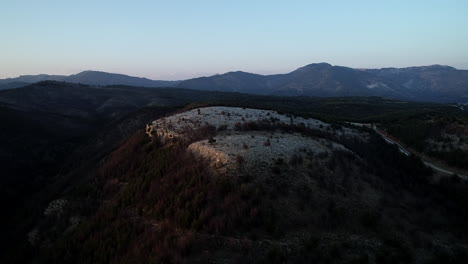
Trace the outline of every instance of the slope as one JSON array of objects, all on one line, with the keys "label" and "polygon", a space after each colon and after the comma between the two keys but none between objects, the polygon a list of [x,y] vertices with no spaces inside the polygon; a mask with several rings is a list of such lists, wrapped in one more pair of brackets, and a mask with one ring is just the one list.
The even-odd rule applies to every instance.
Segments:
[{"label": "slope", "polygon": [[[448,262],[463,263],[467,258],[465,221],[468,215],[462,204],[466,201],[466,183],[450,181],[432,182],[430,172],[417,158],[403,156],[397,148],[388,145],[370,130],[359,130],[320,123],[317,127],[281,121],[293,118],[265,110],[218,108],[211,111],[208,107],[154,121],[155,129],[152,139],[141,130],[129,138],[99,164],[98,168],[88,172],[89,180],[76,185],[67,191],[59,192],[45,209],[46,213],[35,227],[33,244],[41,249],[37,258],[40,263],[61,262],[74,263],[81,262],[104,263],[155,262],[219,263],[242,262],[293,263],[407,263]],[[287,138],[303,141],[302,147],[291,147],[255,171],[246,168],[253,162],[264,162],[259,155],[245,155],[255,148],[281,148],[281,142]],[[231,152],[223,146],[238,148],[244,160],[231,155],[232,162],[225,165],[211,162],[210,151],[201,156],[189,150],[193,144],[225,153],[229,157]],[[270,144],[251,145],[257,137],[270,140]],[[244,145],[234,145],[237,135],[250,140]],[[185,132],[187,136],[168,136],[178,131]],[[232,166],[230,170],[223,174],[222,166]],[[258,119],[260,114],[273,119]],[[319,143],[320,148],[309,148]],[[307,120],[312,126],[316,120]]]}]

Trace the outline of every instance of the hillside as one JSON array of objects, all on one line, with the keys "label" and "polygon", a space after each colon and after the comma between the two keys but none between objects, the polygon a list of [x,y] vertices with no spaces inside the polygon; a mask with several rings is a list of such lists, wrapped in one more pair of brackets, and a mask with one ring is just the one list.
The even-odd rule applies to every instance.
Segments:
[{"label": "hillside", "polygon": [[[184,94],[179,90],[170,91],[164,90],[157,90],[141,87],[117,86],[101,87],[69,83],[50,81],[44,81],[20,88],[0,91],[0,105],[7,107],[25,111],[34,111],[51,113],[82,118],[91,118],[97,120],[111,118],[117,118],[146,106],[157,105],[185,104],[188,98],[182,95],[180,99],[174,93]],[[193,94],[197,94],[194,90]]]},{"label": "hillside", "polygon": [[62,262],[122,263],[135,262],[222,263],[242,262],[279,263],[435,263],[445,262],[463,263],[468,257],[466,221],[468,214],[462,205],[466,200],[466,184],[453,179],[434,182],[431,172],[416,157],[406,157],[371,131],[355,127],[346,127],[268,110],[226,107],[197,108],[156,119],[144,134],[143,129],[127,139],[114,151],[106,155],[95,169],[88,170],[84,180],[78,181],[73,177],[68,177],[67,190],[58,192],[43,209],[43,213],[29,233],[30,245],[40,249],[36,259],[39,263]]},{"label": "hillside", "polygon": [[[283,211],[267,209],[282,202],[264,197],[275,197],[284,192],[297,194],[296,183],[304,183],[301,175],[314,168],[318,170],[310,175],[324,175],[315,179],[314,195],[335,200],[335,195],[323,193],[323,188],[332,188],[334,193],[342,188],[349,189],[348,183],[327,182],[340,173],[332,169],[343,154],[347,163],[362,165],[363,171],[345,168],[359,186],[361,177],[371,182],[382,181],[382,185],[394,186],[392,193],[398,193],[415,178],[418,170],[427,173],[424,168],[417,168],[418,161],[402,157],[370,132],[350,127],[342,121],[380,123],[387,128],[396,127],[405,143],[407,131],[420,133],[419,122],[443,121],[442,141],[457,134],[468,114],[462,106],[396,101],[373,97],[316,98],[310,97],[281,97],[167,88],[147,88],[123,86],[100,87],[47,81],[25,87],[0,92],[2,125],[0,148],[0,162],[3,169],[0,179],[0,203],[8,213],[1,220],[3,235],[0,241],[0,263],[25,262],[17,258],[40,260],[45,255],[44,262],[53,262],[50,257],[61,261],[65,258],[79,259],[90,254],[90,262],[107,262],[96,258],[93,238],[86,243],[74,244],[77,233],[61,232],[79,219],[84,237],[103,236],[101,246],[115,247],[112,241],[122,239],[114,236],[121,227],[129,237],[113,254],[129,254],[129,243],[137,243],[139,231],[151,233],[139,219],[155,220],[143,212],[153,207],[155,196],[132,198],[140,187],[146,195],[149,186],[161,186],[157,197],[167,199],[158,206],[170,208],[185,185],[195,175],[231,175],[227,181],[209,183],[207,177],[197,183],[200,190],[213,189],[214,201],[219,201],[227,188],[234,197],[242,190],[253,188],[262,192],[253,196],[266,203],[254,206],[263,214],[291,215],[290,223],[298,223],[296,207]],[[188,244],[197,243],[200,233],[214,243],[241,241],[239,245],[256,245],[257,241],[280,247],[275,249],[265,246],[259,252],[283,253],[283,245],[270,236],[276,232],[289,234],[289,222],[284,230],[259,217],[247,221],[240,230],[238,224],[224,227],[214,223],[199,226],[189,227],[182,212],[175,216],[175,207],[157,219],[176,223],[176,230],[195,232],[197,238]],[[421,186],[440,196],[438,202],[428,199],[451,214],[460,211],[459,203],[463,202],[464,184],[454,182],[425,183]],[[173,242],[145,238],[158,249],[157,257],[166,256],[171,259],[181,252]],[[145,124],[154,124],[153,133],[166,131],[181,137],[163,142],[144,133]],[[115,215],[108,215],[108,209],[98,209],[109,201],[119,219],[125,219],[140,198],[136,218],[114,223]],[[196,209],[207,206],[222,218],[223,211],[222,203],[197,204]],[[69,207],[64,215],[43,213],[63,204],[64,199]],[[261,259],[266,257],[253,249],[250,258]],[[457,225],[452,219],[439,220],[446,225]],[[30,244],[29,236],[36,237],[39,244]],[[102,177],[119,178],[108,184]],[[177,190],[172,189],[173,180],[180,183]],[[145,253],[136,249],[141,255],[128,258],[141,259]],[[410,196],[422,197],[410,188]],[[408,200],[393,200],[400,204],[407,204]],[[152,178],[155,172],[166,178]],[[267,230],[257,230],[258,226],[269,226]],[[166,235],[173,236],[171,226],[164,226],[170,229]],[[315,219],[319,230],[326,230]],[[232,205],[242,203],[236,200],[227,203]],[[304,235],[311,234],[309,229],[303,229]],[[186,194],[193,199],[194,194],[189,190]],[[128,199],[124,208],[120,199]],[[85,228],[104,231],[99,234]],[[260,181],[250,186],[257,176]],[[225,232],[221,237],[215,229]],[[432,144],[438,138],[428,138]],[[294,241],[304,241],[292,235]],[[277,222],[284,217],[274,216]],[[49,249],[60,255],[49,254]],[[212,259],[220,259],[215,256],[206,256]],[[439,204],[445,199],[449,204]],[[250,215],[243,210],[240,215]],[[319,216],[326,213],[315,211]],[[235,178],[242,182],[231,182]],[[62,251],[69,249],[76,253]]]}]

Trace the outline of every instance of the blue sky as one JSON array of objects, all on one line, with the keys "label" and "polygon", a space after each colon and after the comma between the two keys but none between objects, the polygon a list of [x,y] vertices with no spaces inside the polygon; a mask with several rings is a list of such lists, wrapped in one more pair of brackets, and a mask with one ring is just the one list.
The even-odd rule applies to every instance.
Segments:
[{"label": "blue sky", "polygon": [[468,70],[468,0],[405,0],[381,1],[377,0],[285,1],[231,1],[215,0],[179,1],[126,1],[8,0],[0,0],[0,78],[12,77],[24,74],[70,74],[89,69],[120,73],[157,79],[180,79],[229,71],[240,70],[264,74],[288,72],[310,63],[321,62],[359,68],[400,67],[435,64],[444,64]]}]

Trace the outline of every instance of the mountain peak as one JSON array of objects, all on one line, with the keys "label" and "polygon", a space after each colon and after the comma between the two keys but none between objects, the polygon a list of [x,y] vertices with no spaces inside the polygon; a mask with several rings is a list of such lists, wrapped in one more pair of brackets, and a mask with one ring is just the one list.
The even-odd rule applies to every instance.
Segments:
[{"label": "mountain peak", "polygon": [[257,74],[241,71],[230,71],[232,72],[228,72],[224,75],[242,76],[244,76],[257,75]]},{"label": "mountain peak", "polygon": [[436,64],[432,64],[434,65],[420,66],[415,66],[403,68],[383,68],[380,70],[385,70],[404,71],[408,70],[417,71],[425,71],[429,70],[434,71],[450,71],[457,70],[457,69],[451,66]]},{"label": "mountain peak", "polygon": [[331,64],[323,62],[319,63],[315,63],[309,64],[305,66],[299,68],[294,72],[301,72],[305,71],[314,70],[325,69],[333,67]]},{"label": "mountain peak", "polygon": [[456,68],[446,65],[443,65],[436,64],[432,65],[424,67],[422,68],[427,68],[437,70],[456,70]]},{"label": "mountain peak", "polygon": [[93,74],[94,75],[100,74],[105,75],[114,75],[114,73],[110,73],[101,71],[89,70],[84,70],[86,71],[78,72],[80,73],[69,75],[72,76],[80,76]]}]

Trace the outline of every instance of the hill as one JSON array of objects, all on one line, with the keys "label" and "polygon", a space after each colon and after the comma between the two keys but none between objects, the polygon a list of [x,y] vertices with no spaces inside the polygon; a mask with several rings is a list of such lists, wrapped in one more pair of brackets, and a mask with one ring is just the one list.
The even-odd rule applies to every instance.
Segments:
[{"label": "hill", "polygon": [[[147,256],[154,256],[157,261],[222,262],[223,258],[251,262],[289,259],[294,262],[333,260],[332,250],[345,250],[343,260],[373,258],[394,253],[396,259],[429,257],[462,259],[465,231],[456,219],[464,222],[464,183],[444,177],[439,181],[414,157],[405,157],[370,131],[350,126],[342,121],[380,123],[397,136],[406,139],[414,131],[420,134],[419,121],[424,121],[423,132],[435,120],[444,122],[441,141],[458,134],[467,115],[462,106],[389,100],[377,97],[345,97],[337,98],[285,97],[167,88],[149,88],[122,86],[101,87],[48,81],[0,92],[0,112],[3,128],[0,132],[0,162],[3,169],[0,179],[0,203],[7,213],[1,220],[0,263],[71,262],[89,257],[88,262],[148,262]],[[143,132],[146,124],[153,124],[152,138]],[[435,219],[428,227],[421,224],[421,218]],[[377,207],[360,207],[377,198]],[[356,241],[369,241],[349,249],[344,248]],[[441,226],[448,226],[448,236],[441,236]],[[397,238],[384,234],[383,229],[399,234]],[[239,255],[239,248],[248,249],[247,256]],[[426,202],[436,209],[425,212]],[[202,254],[208,248],[218,255]],[[422,248],[420,244],[431,245],[431,250]],[[334,218],[350,220],[333,223]],[[395,215],[406,215],[400,220],[395,220]],[[405,248],[395,248],[395,244],[402,244]],[[171,140],[158,135],[171,135]],[[394,252],[410,252],[404,256]]]},{"label": "hill", "polygon": [[224,263],[241,262],[296,263],[409,263],[446,262],[463,263],[467,257],[465,220],[468,216],[462,205],[466,200],[466,184],[453,179],[434,182],[431,172],[416,157],[406,157],[371,131],[354,127],[344,127],[267,110],[226,107],[209,107],[192,109],[157,119],[152,123],[154,131],[140,131],[126,139],[118,148],[107,154],[95,168],[88,171],[85,178],[77,181],[76,176],[68,177],[67,190],[60,190],[43,208],[43,213],[29,235],[31,245],[40,250],[36,260],[40,263],[61,262],[74,263],[81,262],[106,263],[149,262]]}]

